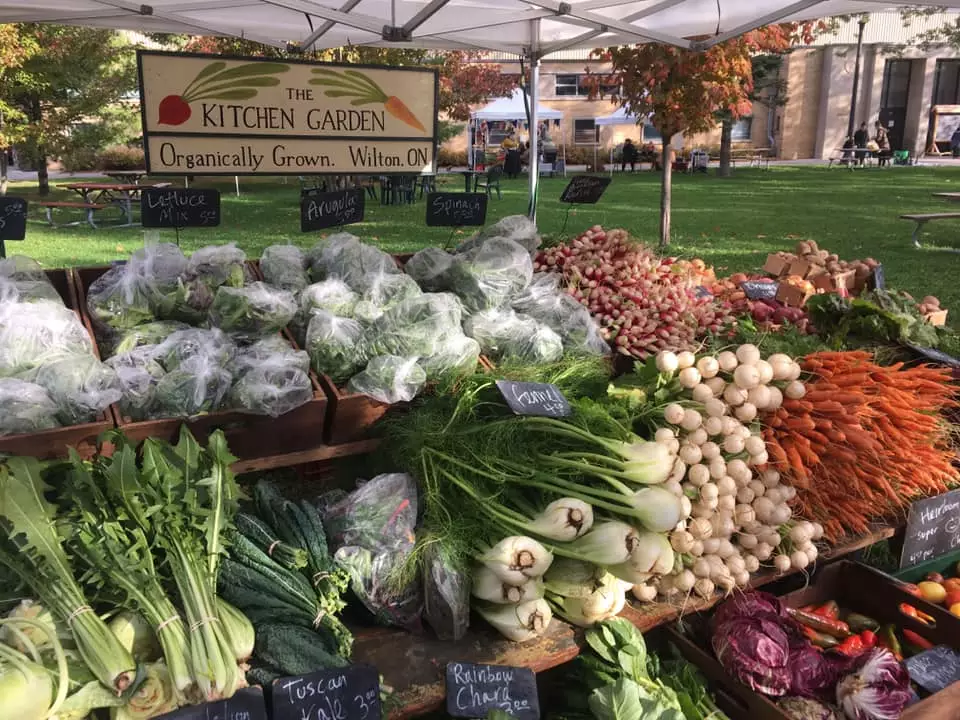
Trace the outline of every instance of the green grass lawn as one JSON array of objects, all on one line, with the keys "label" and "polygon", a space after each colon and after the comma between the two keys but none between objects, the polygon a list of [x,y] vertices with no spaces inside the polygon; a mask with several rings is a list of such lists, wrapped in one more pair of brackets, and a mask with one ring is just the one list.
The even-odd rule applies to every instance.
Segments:
[{"label": "green grass lawn", "polygon": [[[948,249],[960,250],[960,221],[945,220],[928,225],[922,250],[915,250],[909,241],[913,225],[896,217],[904,212],[960,210],[930,195],[935,191],[960,190],[960,168],[916,168],[868,169],[851,173],[846,170],[809,167],[779,167],[768,171],[737,169],[733,178],[722,180],[712,175],[674,176],[672,254],[701,257],[723,274],[758,269],[768,253],[792,247],[798,239],[811,239],[846,259],[873,256],[885,264],[887,283],[917,295],[934,294],[960,316],[960,256]],[[223,191],[222,224],[218,229],[182,231],[181,244],[187,252],[206,244],[235,242],[254,258],[269,244],[290,242],[308,248],[316,237],[299,233],[298,184],[294,178],[287,183],[241,179],[241,197],[234,196],[232,180],[215,184]],[[85,226],[55,229],[33,221],[25,243],[8,243],[8,253],[26,253],[49,267],[96,264],[128,255],[142,243],[143,231],[137,228],[92,230]],[[600,203],[571,210],[564,234],[574,234],[594,224],[625,228],[642,240],[655,242],[658,234],[659,176],[648,172],[614,179]],[[391,252],[409,251],[450,241],[450,230],[424,226],[424,201],[412,206],[382,206],[368,199],[365,223],[351,227],[351,231]],[[566,180],[549,178],[542,183],[538,220],[543,234],[558,237],[568,207],[557,202]],[[491,199],[488,220],[527,211],[526,180],[504,181],[503,200]],[[460,175],[443,178],[444,189],[463,190]],[[10,193],[32,195],[34,187],[23,182],[12,187]],[[59,199],[77,199],[70,191],[56,190]],[[163,237],[172,241],[175,234],[164,232]],[[37,208],[30,215],[42,217]]]}]

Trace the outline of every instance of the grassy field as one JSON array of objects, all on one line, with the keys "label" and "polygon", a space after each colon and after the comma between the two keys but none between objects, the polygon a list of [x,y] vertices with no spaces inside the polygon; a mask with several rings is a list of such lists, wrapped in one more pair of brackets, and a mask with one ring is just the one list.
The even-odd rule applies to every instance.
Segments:
[{"label": "grassy field", "polygon": [[[870,169],[854,172],[811,167],[781,167],[767,171],[738,169],[732,179],[718,179],[713,175],[675,176],[673,216],[674,242],[671,253],[689,257],[700,256],[724,274],[760,268],[767,253],[792,247],[798,239],[812,239],[846,259],[873,256],[884,263],[888,284],[918,295],[935,294],[960,316],[960,256],[949,249],[960,250],[960,222],[947,220],[930,224],[924,235],[924,248],[916,251],[909,242],[913,224],[897,219],[899,213],[960,210],[930,195],[937,191],[960,190],[960,168],[914,168]],[[234,196],[232,181],[218,184],[223,193],[223,223],[218,229],[182,231],[181,244],[187,252],[205,244],[235,242],[254,258],[269,244],[291,242],[308,248],[316,237],[299,233],[298,184],[293,178],[287,184],[241,179],[241,197]],[[30,255],[49,267],[96,264],[125,256],[142,244],[142,230],[136,228],[92,230],[88,227],[52,228],[40,222],[30,223],[26,242],[8,244],[8,252]],[[639,239],[656,242],[658,217],[659,177],[651,172],[615,178],[599,204],[570,211],[564,234],[574,234],[593,224],[626,228]],[[391,252],[412,251],[428,245],[442,245],[452,239],[449,230],[424,226],[424,201],[411,206],[383,206],[368,200],[365,223],[351,227],[351,231]],[[542,185],[538,221],[544,235],[560,237],[567,209],[557,201],[566,180],[549,178]],[[526,180],[504,181],[503,200],[491,199],[488,219],[526,212]],[[460,175],[443,178],[444,189],[463,190]],[[10,193],[31,197],[35,187],[25,183],[13,186]],[[55,198],[76,199],[70,191],[56,190]],[[162,235],[172,242],[173,232]]]}]

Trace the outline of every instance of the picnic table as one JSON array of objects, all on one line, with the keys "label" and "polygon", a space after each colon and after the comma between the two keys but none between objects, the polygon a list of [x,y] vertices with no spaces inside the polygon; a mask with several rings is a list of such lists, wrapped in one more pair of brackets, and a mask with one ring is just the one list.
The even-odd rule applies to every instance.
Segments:
[{"label": "picnic table", "polygon": [[139,200],[141,190],[148,188],[168,187],[171,183],[160,183],[149,185],[143,185],[127,183],[71,183],[63,186],[67,189],[74,191],[80,195],[84,204],[88,206],[115,206],[122,209],[126,217],[127,222],[113,227],[126,227],[135,225],[133,214],[134,203]]},{"label": "picnic table", "polygon": [[960,192],[935,192],[931,194],[934,195],[932,196],[955,202],[960,202]]},{"label": "picnic table", "polygon": [[144,169],[142,170],[122,170],[104,171],[104,175],[115,180],[119,183],[131,183],[139,185],[140,181],[147,175],[147,171]]}]

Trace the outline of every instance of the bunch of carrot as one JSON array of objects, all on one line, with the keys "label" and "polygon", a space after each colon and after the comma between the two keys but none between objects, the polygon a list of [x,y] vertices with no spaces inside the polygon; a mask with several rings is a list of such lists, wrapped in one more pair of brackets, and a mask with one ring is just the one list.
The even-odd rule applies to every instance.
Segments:
[{"label": "bunch of carrot", "polygon": [[939,411],[957,405],[949,370],[924,366],[904,368],[902,363],[884,367],[873,363],[869,352],[815,352],[801,361],[802,370],[809,375],[803,399],[785,399],[780,409],[766,418],[765,440],[771,464],[796,491],[793,510],[802,517],[822,523],[827,539],[835,541],[847,534],[864,534],[871,519],[900,517],[915,498],[942,493],[960,478],[951,463],[956,451],[951,445],[949,425]]}]

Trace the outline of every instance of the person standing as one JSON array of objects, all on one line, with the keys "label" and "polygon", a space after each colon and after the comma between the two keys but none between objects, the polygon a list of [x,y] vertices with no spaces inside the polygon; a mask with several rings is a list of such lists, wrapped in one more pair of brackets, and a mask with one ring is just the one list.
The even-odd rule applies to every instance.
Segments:
[{"label": "person standing", "polygon": [[869,135],[867,123],[863,122],[854,134],[854,142],[856,149],[857,164],[864,165],[867,153],[867,145],[869,141]]},{"label": "person standing", "polygon": [[878,147],[877,157],[879,166],[883,166],[887,165],[892,153],[888,132],[878,120],[875,124],[875,133],[874,140]]},{"label": "person standing", "polygon": [[638,152],[636,147],[630,138],[627,138],[624,143],[622,150],[622,167],[621,172],[625,172],[627,164],[629,164],[631,169],[631,173],[635,172],[635,167],[638,157]]}]

